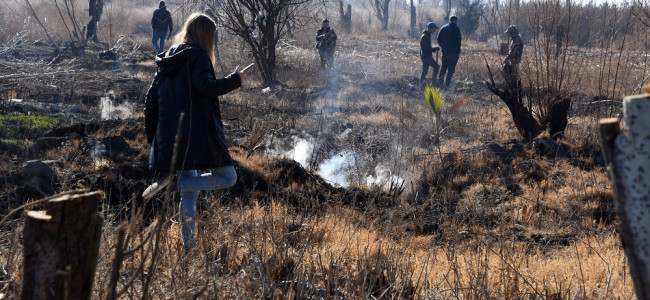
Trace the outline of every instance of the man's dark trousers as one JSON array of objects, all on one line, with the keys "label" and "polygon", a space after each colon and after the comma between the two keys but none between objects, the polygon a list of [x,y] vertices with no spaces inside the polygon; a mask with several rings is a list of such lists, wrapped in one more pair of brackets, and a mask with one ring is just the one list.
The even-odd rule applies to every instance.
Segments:
[{"label": "man's dark trousers", "polygon": [[428,73],[429,67],[432,67],[433,69],[432,83],[435,83],[435,80],[437,76],[438,71],[440,67],[437,62],[432,58],[434,57],[424,57],[426,58],[421,58],[422,62],[422,71],[420,79],[420,82],[424,82]]},{"label": "man's dark trousers", "polygon": [[445,73],[447,72],[445,85],[448,86],[450,85],[457,63],[459,59],[459,54],[455,54],[451,55],[443,53],[441,69],[439,75],[439,81],[442,86]]}]

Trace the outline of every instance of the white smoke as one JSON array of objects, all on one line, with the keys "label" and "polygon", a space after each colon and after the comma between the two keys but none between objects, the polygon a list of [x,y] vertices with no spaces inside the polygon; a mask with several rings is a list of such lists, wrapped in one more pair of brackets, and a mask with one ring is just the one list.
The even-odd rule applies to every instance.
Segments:
[{"label": "white smoke", "polygon": [[314,146],[313,141],[298,137],[294,137],[294,148],[287,152],[286,156],[291,158],[302,165],[305,169],[309,165],[309,161],[313,152]]},{"label": "white smoke", "polygon": [[370,187],[375,186],[380,186],[385,189],[389,189],[392,185],[392,187],[399,187],[403,185],[405,180],[398,176],[392,173],[392,172],[388,167],[381,165],[377,165],[375,168],[375,175],[377,176],[369,175],[366,178],[366,185]]},{"label": "white smoke", "polygon": [[318,174],[329,182],[339,186],[346,187],[348,184],[347,176],[351,171],[352,167],[355,163],[355,152],[348,150],[344,150],[326,160],[322,162],[319,166]]},{"label": "white smoke", "polygon": [[113,100],[120,96],[111,91],[104,97],[100,97],[100,102],[101,118],[105,120],[110,119],[122,119],[131,116],[133,109],[133,105],[125,101],[121,104],[116,106]]}]

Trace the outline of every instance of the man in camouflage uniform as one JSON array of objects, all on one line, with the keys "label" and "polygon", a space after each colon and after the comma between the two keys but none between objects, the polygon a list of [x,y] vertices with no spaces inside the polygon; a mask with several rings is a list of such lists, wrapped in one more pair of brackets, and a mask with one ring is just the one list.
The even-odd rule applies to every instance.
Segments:
[{"label": "man in camouflage uniform", "polygon": [[333,56],[336,46],[337,36],[334,30],[329,27],[329,22],[326,18],[322,23],[322,27],[317,31],[316,38],[317,43],[316,46],[319,52],[321,67],[321,69],[325,69],[327,64],[327,68],[333,68],[334,62]]},{"label": "man in camouflage uniform", "polygon": [[509,85],[514,86],[518,86],[519,78],[519,64],[521,63],[523,50],[523,42],[517,28],[512,24],[505,32],[511,37],[512,41],[509,53],[504,60],[503,65],[503,69],[504,75]]}]

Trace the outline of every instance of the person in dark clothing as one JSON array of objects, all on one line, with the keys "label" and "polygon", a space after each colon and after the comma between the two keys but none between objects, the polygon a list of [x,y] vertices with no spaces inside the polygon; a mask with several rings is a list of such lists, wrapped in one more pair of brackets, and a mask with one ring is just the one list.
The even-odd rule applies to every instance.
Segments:
[{"label": "person in dark clothing", "polygon": [[157,53],[164,52],[164,47],[165,39],[170,36],[173,29],[173,25],[172,18],[170,12],[166,10],[165,1],[160,0],[159,4],[159,8],[154,11],[151,21],[152,31],[152,43]]},{"label": "person in dark clothing", "polygon": [[320,58],[321,69],[329,68],[333,68],[334,62],[333,56],[336,46],[337,36],[334,30],[329,27],[329,22],[326,18],[322,23],[322,27],[317,30],[316,37],[317,42],[316,47],[318,49]]},{"label": "person in dark clothing", "polygon": [[449,23],[445,25],[440,29],[437,37],[437,41],[441,48],[442,54],[442,63],[439,75],[439,82],[441,86],[446,72],[446,80],[444,83],[447,88],[451,83],[452,79],[461,51],[461,41],[462,39],[460,31],[457,25],[458,19],[456,16],[451,16]]},{"label": "person in dark clothing", "polygon": [[508,34],[512,41],[509,53],[504,60],[503,65],[503,69],[504,75],[509,85],[513,87],[517,87],[519,80],[519,64],[521,63],[523,51],[523,42],[518,30],[515,25],[511,25],[504,33]]},{"label": "person in dark clothing", "polygon": [[422,61],[422,72],[420,78],[420,82],[424,84],[429,67],[433,68],[432,84],[435,84],[436,79],[439,68],[437,61],[433,59],[433,53],[439,51],[440,47],[432,47],[431,42],[431,36],[438,29],[437,25],[433,22],[429,22],[427,25],[427,29],[423,31],[422,35],[420,39],[420,57]]},{"label": "person in dark clothing", "polygon": [[[240,87],[246,75],[246,70],[236,71],[222,79],[217,79],[213,70],[214,52],[214,36],[216,28],[214,21],[204,14],[194,13],[188,19],[174,40],[175,44],[167,51],[156,56],[157,72],[145,98],[145,128],[147,140],[151,145],[149,161],[149,168],[164,174],[176,169],[177,186],[180,193],[180,209],[183,246],[188,250],[193,243],[195,211],[196,203],[200,191],[226,188],[235,184],[237,177],[234,167],[235,163],[228,151],[218,96],[226,94]],[[146,200],[170,182],[161,179],[148,187],[142,195]],[[185,114],[179,131],[179,120],[181,113]],[[176,147],[175,143],[177,130],[181,136]],[[199,175],[198,170],[210,170],[210,173]],[[175,150],[176,164],[172,165]]]}]

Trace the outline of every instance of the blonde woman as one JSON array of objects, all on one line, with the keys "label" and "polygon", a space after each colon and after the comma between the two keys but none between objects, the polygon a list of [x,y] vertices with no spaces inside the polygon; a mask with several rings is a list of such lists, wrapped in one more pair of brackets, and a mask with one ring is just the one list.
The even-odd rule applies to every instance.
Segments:
[{"label": "blonde woman", "polygon": [[[216,26],[213,20],[205,14],[195,13],[189,16],[182,29],[174,38],[174,45],[167,51],[156,56],[157,72],[145,98],[145,126],[147,139],[151,146],[149,168],[161,172],[167,172],[171,169],[175,138],[178,129],[180,113],[184,113],[174,169],[177,170],[176,178],[181,200],[180,207],[183,245],[187,251],[193,243],[196,203],[200,191],[227,188],[235,184],[237,176],[234,166],[235,162],[229,154],[221,116],[218,96],[228,93],[241,86],[248,70],[236,71],[222,79],[217,79],[213,70],[214,54],[214,41]],[[166,184],[159,180],[144,191],[143,197],[149,198]],[[198,170],[210,170],[209,174],[199,174]]]}]

